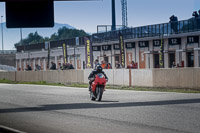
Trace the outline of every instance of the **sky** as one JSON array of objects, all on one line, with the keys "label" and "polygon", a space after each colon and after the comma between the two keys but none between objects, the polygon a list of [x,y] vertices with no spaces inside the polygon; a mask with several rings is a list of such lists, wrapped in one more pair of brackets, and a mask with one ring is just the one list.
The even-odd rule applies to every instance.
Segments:
[{"label": "sky", "polygon": [[[200,0],[127,0],[128,6],[128,26],[133,27],[148,25],[168,22],[171,15],[177,16],[179,20],[187,19],[191,17],[193,11],[200,9]],[[86,1],[82,2],[78,1],[71,2],[67,1],[61,2],[54,2],[54,8],[55,22],[59,23],[68,24],[73,26],[78,29],[82,29],[89,33],[93,33],[97,32],[97,25],[111,25],[111,0],[100,0],[98,1]],[[121,25],[122,21],[121,10],[121,0],[116,0],[116,21],[117,25]],[[5,15],[5,3],[0,2],[0,16]],[[5,21],[5,17],[4,17],[3,22]]]}]

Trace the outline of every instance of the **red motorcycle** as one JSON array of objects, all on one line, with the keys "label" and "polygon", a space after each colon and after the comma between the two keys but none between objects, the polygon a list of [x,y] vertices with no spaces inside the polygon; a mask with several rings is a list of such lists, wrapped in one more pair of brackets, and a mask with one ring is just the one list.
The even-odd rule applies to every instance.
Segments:
[{"label": "red motorcycle", "polygon": [[97,99],[99,101],[101,101],[103,93],[105,89],[106,83],[107,81],[105,77],[102,73],[98,73],[95,77],[94,81],[92,83],[91,88],[92,88],[90,92],[90,97],[92,101],[96,100]]}]

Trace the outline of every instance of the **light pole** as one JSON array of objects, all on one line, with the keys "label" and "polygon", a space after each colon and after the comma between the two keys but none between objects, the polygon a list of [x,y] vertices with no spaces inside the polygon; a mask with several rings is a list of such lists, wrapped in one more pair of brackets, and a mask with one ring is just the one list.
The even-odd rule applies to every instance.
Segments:
[{"label": "light pole", "polygon": [[3,16],[1,16],[1,23],[2,35],[2,52],[4,50],[3,39],[3,21],[2,23]]},{"label": "light pole", "polygon": [[76,46],[72,46],[74,47],[74,67],[76,70]]},{"label": "light pole", "polygon": [[112,30],[116,30],[116,21],[115,8],[115,0],[113,0],[111,1],[112,7]]},{"label": "light pole", "polygon": [[20,28],[20,36],[21,38],[20,43],[22,46],[22,28]]}]

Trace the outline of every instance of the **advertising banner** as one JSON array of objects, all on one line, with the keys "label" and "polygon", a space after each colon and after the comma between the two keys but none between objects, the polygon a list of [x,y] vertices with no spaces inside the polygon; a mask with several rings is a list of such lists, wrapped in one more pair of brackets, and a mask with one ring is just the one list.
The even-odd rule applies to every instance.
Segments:
[{"label": "advertising banner", "polygon": [[63,57],[64,63],[67,63],[68,62],[67,53],[67,46],[64,42],[62,47],[63,49]]},{"label": "advertising banner", "polygon": [[85,55],[86,59],[86,68],[93,68],[93,57],[92,44],[91,40],[87,37],[84,37],[85,47],[85,53],[86,57]]},{"label": "advertising banner", "polygon": [[125,68],[125,56],[124,43],[123,37],[120,31],[119,34],[119,40],[120,48],[121,62],[122,68]]},{"label": "advertising banner", "polygon": [[164,42],[162,38],[160,41],[160,47],[159,60],[159,64],[160,68],[164,68]]}]

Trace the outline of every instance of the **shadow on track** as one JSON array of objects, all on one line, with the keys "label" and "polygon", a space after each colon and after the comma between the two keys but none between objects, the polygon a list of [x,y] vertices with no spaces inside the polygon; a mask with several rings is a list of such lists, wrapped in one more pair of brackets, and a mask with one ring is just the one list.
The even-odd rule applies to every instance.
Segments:
[{"label": "shadow on track", "polygon": [[[4,109],[0,109],[0,113],[10,113],[27,112],[45,111],[63,110],[83,109],[87,109],[104,108],[117,108],[126,107],[151,106],[155,106],[172,105],[185,104],[200,103],[200,99],[184,99],[182,100],[174,100],[156,101],[139,102],[135,102],[119,103],[108,103],[104,104],[103,102],[110,102],[108,101],[102,101],[101,103],[103,104],[97,104],[100,102],[95,103],[78,103],[64,104],[60,104],[44,105],[40,105],[40,107],[28,107],[20,108]],[[118,102],[117,100],[116,102]]]},{"label": "shadow on track", "polygon": [[100,101],[95,101],[98,103],[118,103],[120,101],[113,101],[104,100]]}]

